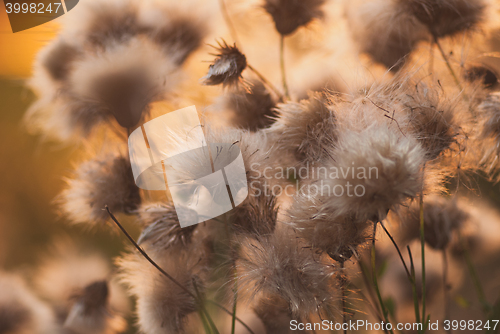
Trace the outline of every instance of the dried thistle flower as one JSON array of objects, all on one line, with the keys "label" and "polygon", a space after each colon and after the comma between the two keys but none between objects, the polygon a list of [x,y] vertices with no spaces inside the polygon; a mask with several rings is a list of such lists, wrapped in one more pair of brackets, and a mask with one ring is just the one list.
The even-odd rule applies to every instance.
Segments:
[{"label": "dried thistle flower", "polygon": [[37,130],[42,130],[49,136],[68,140],[77,136],[88,136],[101,124],[116,121],[124,128],[132,128],[149,114],[149,104],[167,97],[171,93],[178,82],[179,68],[172,57],[166,57],[160,47],[145,38],[133,38],[126,44],[115,45],[97,53],[86,53],[71,62],[70,70],[63,84],[53,83],[46,71],[36,70],[31,83],[32,88],[40,95],[40,99],[32,105],[26,116],[27,124]]},{"label": "dried thistle flower", "polygon": [[11,334],[22,334],[26,333],[35,334],[52,334],[57,332],[57,329],[53,312],[46,304],[41,301],[28,289],[26,285],[20,277],[10,274],[0,272],[0,333]]},{"label": "dried thistle flower", "polygon": [[289,103],[278,105],[278,116],[275,123],[265,132],[270,134],[274,140],[273,151],[279,156],[288,154],[299,162],[304,163],[308,162],[312,163],[317,162],[325,158],[325,148],[333,145],[336,140],[336,126],[335,103],[329,104],[322,94],[315,94],[310,96],[308,100],[304,100],[299,103]]},{"label": "dried thistle flower", "polygon": [[354,216],[338,217],[332,218],[333,215],[323,211],[330,196],[325,193],[324,196],[310,196],[298,195],[294,196],[293,201],[287,212],[287,223],[294,228],[298,236],[302,238],[317,251],[324,252],[336,261],[343,262],[349,259],[353,256],[357,257],[359,247],[364,245],[367,241],[371,239],[369,228],[373,224],[369,221],[363,220],[356,220]]},{"label": "dried thistle flower", "polygon": [[[156,6],[150,10],[155,13],[144,13],[140,18],[141,32],[147,35],[153,41],[161,47],[166,56],[171,57],[178,66],[182,65],[191,54],[200,47],[207,32],[207,28],[205,22],[190,13],[185,13],[179,12],[174,14],[172,9],[162,7],[160,11]],[[158,12],[164,14],[159,17]],[[165,17],[170,18],[165,21]]]},{"label": "dried thistle flower", "polygon": [[498,167],[498,157],[500,153],[500,94],[496,92],[492,92],[481,102],[477,108],[477,116],[479,119],[479,133],[476,140],[478,148],[481,152],[480,162],[488,174],[493,175],[496,171]]},{"label": "dried thistle flower", "polygon": [[500,93],[495,92],[488,95],[488,96],[478,107],[480,114],[484,117],[485,121],[482,127],[480,136],[485,139],[490,137],[495,138],[500,143]]},{"label": "dried thistle flower", "polygon": [[453,35],[460,32],[474,28],[479,23],[483,20],[486,8],[486,3],[482,0],[399,0],[399,5],[417,18],[422,23],[427,26],[430,32],[437,38]]},{"label": "dried thistle flower", "polygon": [[306,25],[315,19],[323,17],[323,12],[320,7],[325,3],[325,0],[265,0],[263,7],[272,17],[274,21],[276,29],[281,35],[285,36],[291,34],[298,28]]},{"label": "dried thistle flower", "polygon": [[262,83],[257,81],[252,82],[248,90],[240,90],[226,93],[226,95],[222,97],[221,103],[224,108],[232,111],[233,113],[232,121],[235,127],[256,131],[270,126],[274,121],[276,103],[273,98]]},{"label": "dried thistle flower", "polygon": [[[334,217],[353,217],[360,221],[371,220],[376,222],[384,219],[388,211],[414,198],[422,189],[423,176],[422,169],[425,159],[425,152],[417,141],[409,135],[404,136],[399,129],[391,127],[389,121],[385,124],[371,125],[360,131],[343,131],[339,136],[337,145],[330,155],[334,158],[332,164],[338,171],[343,171],[342,175],[327,178],[323,183],[334,194],[339,194],[339,188],[343,190],[341,195],[332,196],[330,200],[324,203],[324,210]],[[349,187],[352,191],[349,196]]]},{"label": "dried thistle flower", "polygon": [[82,56],[82,50],[75,46],[60,38],[48,45],[39,55],[41,65],[48,73],[53,80],[61,82],[67,79],[72,66],[75,60]]},{"label": "dried thistle flower", "polygon": [[[428,196],[424,202],[424,222],[425,226],[424,230],[426,243],[432,248],[442,250],[446,248],[452,239],[452,233],[460,229],[469,216],[466,212],[460,209],[457,205],[457,201],[453,199],[447,199],[435,196]],[[402,237],[405,243],[420,238],[420,208],[417,204],[413,204],[407,209],[401,211],[397,215],[401,223]]]},{"label": "dried thistle flower", "polygon": [[62,208],[65,214],[75,223],[93,223],[106,221],[109,217],[107,213],[104,209],[106,204],[113,213],[125,213],[129,214],[138,208],[141,202],[140,192],[134,181],[129,158],[119,155],[107,155],[107,156],[85,162],[78,167],[75,178],[68,180],[68,188],[61,194]]},{"label": "dried thistle flower", "polygon": [[206,85],[217,85],[221,84],[225,87],[235,85],[241,80],[243,71],[247,66],[246,56],[240,52],[236,45],[232,46],[228,46],[224,40],[223,43],[218,42],[219,47],[215,49],[219,52],[216,54],[211,54],[217,57],[209,67],[208,74],[203,79],[203,83]]},{"label": "dried thistle flower", "polygon": [[254,235],[270,235],[275,229],[277,221],[278,209],[277,199],[266,186],[265,180],[261,180],[252,180],[249,186],[249,195],[243,202],[230,213],[231,221],[233,225],[238,233],[248,233]]},{"label": "dried thistle flower", "polygon": [[404,64],[406,59],[416,47],[419,42],[428,39],[428,32],[425,26],[412,16],[401,10],[393,0],[373,0],[371,1],[361,1],[348,10],[348,22],[353,36],[362,52],[369,54],[375,61],[384,65],[394,71],[401,69]]},{"label": "dried thistle flower", "polygon": [[192,215],[198,215],[195,211],[188,208],[175,207],[171,204],[144,204],[138,211],[138,221],[145,226],[138,240],[138,245],[147,242],[157,249],[166,249],[172,246],[177,246],[186,247],[191,241],[194,232],[198,225],[193,225],[183,228],[180,227],[178,216],[179,214]]},{"label": "dried thistle flower", "polygon": [[[183,333],[189,315],[197,311],[199,306],[196,300],[189,294],[163,275],[148,262],[137,254],[129,254],[117,261],[122,271],[122,281],[130,287],[130,292],[137,298],[136,311],[140,330],[146,333],[156,334],[171,333]],[[174,256],[169,256],[166,252],[151,254],[157,263],[181,284],[194,294],[197,290],[203,293],[204,289],[203,282],[198,273],[203,270],[198,258],[191,255],[183,255],[178,253]]]},{"label": "dried thistle flower", "polygon": [[311,313],[320,313],[322,309],[328,311],[337,300],[332,280],[334,269],[332,265],[324,262],[315,256],[312,250],[302,247],[293,233],[285,229],[278,229],[269,237],[245,238],[241,244],[240,257],[237,261],[240,294],[247,295],[251,298],[260,293],[267,295],[277,295],[285,301],[294,316],[306,317]]},{"label": "dried thistle flower", "polygon": [[64,323],[64,328],[72,331],[78,334],[109,334],[122,333],[127,327],[126,321],[121,316],[115,315],[110,311],[108,306],[109,300],[109,290],[107,281],[97,281],[88,285],[80,292],[73,297],[76,299]]},{"label": "dried thistle flower", "polygon": [[434,89],[422,84],[412,91],[409,91],[402,102],[408,114],[408,125],[409,129],[421,144],[425,151],[427,160],[434,160],[444,152],[451,148],[452,144],[457,143],[457,138],[460,132],[460,125],[457,121],[461,118],[460,109],[462,106],[459,100],[451,101],[440,96],[439,92]]},{"label": "dried thistle flower", "polygon": [[137,15],[139,8],[135,2],[130,0],[120,1],[115,1],[87,1],[79,5],[79,9],[80,14],[76,17],[66,20],[62,34],[69,38],[78,40],[80,44],[92,48],[98,48],[103,49],[112,44],[116,44],[125,43],[140,31]]}]

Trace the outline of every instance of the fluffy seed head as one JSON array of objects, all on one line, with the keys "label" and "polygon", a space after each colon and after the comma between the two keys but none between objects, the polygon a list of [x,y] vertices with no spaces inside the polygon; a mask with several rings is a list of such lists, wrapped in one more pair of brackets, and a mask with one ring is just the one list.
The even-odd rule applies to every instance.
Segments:
[{"label": "fluffy seed head", "polygon": [[[338,174],[335,178],[331,176],[320,185],[320,189],[324,186],[335,195],[326,204],[325,210],[336,216],[353,216],[361,221],[368,220],[378,221],[383,220],[389,210],[398,206],[415,197],[422,189],[422,167],[424,162],[425,152],[416,140],[409,136],[403,136],[399,129],[388,127],[389,120],[386,125],[371,125],[360,132],[345,130],[339,137],[337,146],[331,154],[334,160],[332,165]],[[339,189],[343,190],[342,194],[338,197]],[[349,196],[350,186],[352,191]]]},{"label": "fluffy seed head", "polygon": [[134,181],[129,158],[119,155],[107,155],[107,156],[85,162],[79,166],[76,172],[75,178],[68,180],[68,188],[61,194],[62,208],[65,214],[75,223],[93,223],[106,221],[109,217],[105,208],[106,204],[112,213],[131,213],[138,208],[141,202],[140,192]]},{"label": "fluffy seed head", "polygon": [[[451,240],[453,232],[459,230],[460,228],[468,218],[468,214],[457,206],[457,201],[452,199],[447,199],[435,196],[429,196],[424,203],[424,222],[425,226],[424,230],[426,243],[431,247],[435,249],[445,249]],[[398,216],[401,221],[401,228],[404,241],[407,242],[420,238],[420,208],[418,204],[414,204],[398,213]]]},{"label": "fluffy seed head", "polygon": [[281,35],[285,36],[291,34],[298,28],[306,25],[314,19],[323,17],[323,12],[321,7],[325,2],[325,0],[265,0],[264,8],[272,17],[274,21],[276,29]]},{"label": "fluffy seed head", "polygon": [[279,155],[287,154],[301,163],[312,162],[317,162],[325,158],[325,148],[334,145],[336,138],[336,117],[334,112],[335,104],[329,105],[329,102],[320,94],[311,95],[308,100],[304,100],[299,103],[289,103],[278,105],[278,116],[275,123],[265,132],[270,134],[275,142],[273,145],[273,152]]},{"label": "fluffy seed head", "polygon": [[322,211],[325,207],[324,203],[329,200],[328,196],[312,196],[296,195],[287,213],[287,223],[294,228],[298,236],[304,239],[306,243],[310,245],[316,250],[327,253],[331,258],[337,261],[342,262],[350,259],[353,255],[357,256],[359,247],[366,243],[370,238],[368,227],[371,226],[370,222],[363,220],[356,220],[354,216],[338,217],[333,217],[327,212]]},{"label": "fluffy seed head", "polygon": [[422,84],[416,89],[409,93],[403,103],[404,107],[408,114],[408,125],[411,132],[418,140],[426,152],[426,158],[429,160],[434,160],[445,151],[449,149],[457,140],[459,134],[460,126],[456,123],[459,116],[460,108],[459,103],[447,100],[441,97],[438,92],[433,89]]},{"label": "fluffy seed head", "polygon": [[255,235],[267,235],[272,233],[276,226],[278,211],[277,199],[265,185],[265,180],[251,180],[249,186],[249,196],[237,207],[231,211],[231,222],[235,227],[237,232],[242,233],[247,233]]},{"label": "fluffy seed head", "polygon": [[[207,30],[204,22],[191,15],[180,12],[176,14],[174,10],[163,8],[159,11],[156,7],[151,9],[154,13],[144,12],[140,19],[142,32],[146,34],[150,39],[160,46],[166,56],[172,57],[177,65],[182,65],[191,54],[201,46]],[[159,13],[165,14],[159,17]],[[164,17],[168,17],[167,21]]]},{"label": "fluffy seed head", "polygon": [[429,31],[436,37],[442,37],[452,35],[459,32],[473,28],[482,21],[485,13],[486,5],[483,0],[399,0],[399,5],[417,18],[421,22],[428,27]]},{"label": "fluffy seed head", "polygon": [[63,81],[67,78],[72,66],[73,62],[81,56],[81,50],[75,46],[70,44],[61,38],[54,41],[40,54],[40,61],[43,67],[54,81]]},{"label": "fluffy seed head", "polygon": [[288,303],[288,307],[294,315],[306,316],[312,313],[319,313],[322,308],[328,309],[335,300],[332,279],[334,273],[333,266],[324,262],[319,258],[315,257],[311,250],[301,246],[293,233],[278,229],[275,233],[268,237],[261,237],[257,239],[247,238],[242,243],[241,257],[236,264],[239,271],[239,288],[242,294],[253,296],[259,293],[266,295],[277,295]]},{"label": "fluffy seed head", "polygon": [[195,211],[187,208],[175,207],[171,204],[146,204],[141,206],[138,212],[139,216],[138,221],[145,226],[138,240],[138,245],[147,242],[157,249],[166,249],[172,246],[178,246],[185,247],[190,243],[194,231],[198,225],[192,225],[187,227],[181,228],[179,224],[178,214],[193,215],[198,215]]},{"label": "fluffy seed head", "polygon": [[217,85],[222,84],[224,87],[234,85],[240,81],[242,72],[247,67],[247,63],[245,55],[240,52],[236,45],[232,46],[228,46],[226,42],[222,42],[224,44],[218,43],[220,47],[215,49],[219,52],[215,54],[216,58],[214,62],[210,65],[208,73],[203,79],[204,84],[209,85]]},{"label": "fluffy seed head", "polygon": [[478,108],[481,114],[485,119],[484,125],[481,130],[481,137],[484,138],[492,137],[499,141],[500,141],[500,93],[491,93],[479,106]]},{"label": "fluffy seed head", "polygon": [[[187,321],[187,317],[198,309],[197,303],[194,298],[163,275],[148,262],[137,254],[130,254],[122,258],[118,263],[122,271],[122,281],[128,285],[132,294],[137,298],[136,312],[138,317],[138,325],[144,333],[158,334],[169,333],[182,333]],[[171,275],[181,284],[195,294],[194,283],[199,291],[203,292],[204,288],[200,277],[193,271],[199,268],[198,258],[190,259],[191,255],[178,256],[163,252],[161,256],[150,254],[154,256],[154,260],[167,272]]]},{"label": "fluffy seed head", "polygon": [[114,44],[126,43],[132,37],[139,32],[139,28],[137,20],[138,7],[136,3],[128,0],[120,1],[113,0],[109,1],[90,0],[78,5],[79,16],[63,19],[63,28],[61,34],[66,38],[77,41],[81,45],[91,49],[102,49],[109,45]]},{"label": "fluffy seed head", "polygon": [[143,37],[133,37],[125,44],[114,45],[99,52],[88,52],[81,54],[71,61],[64,83],[53,81],[45,70],[39,69],[43,64],[35,64],[35,74],[30,84],[40,97],[31,107],[26,116],[27,124],[36,130],[41,130],[49,136],[64,139],[74,138],[80,136],[87,137],[100,125],[112,123],[116,120],[123,128],[132,128],[148,115],[150,103],[169,97],[179,80],[180,70],[173,57],[166,56],[158,45]]},{"label": "fluffy seed head", "polygon": [[232,121],[235,127],[247,129],[251,131],[257,131],[260,129],[266,128],[274,122],[273,118],[276,114],[274,109],[276,105],[274,100],[263,84],[260,82],[253,82],[248,90],[240,90],[233,92],[228,92],[222,99],[221,103],[224,108],[233,111],[233,116]]},{"label": "fluffy seed head", "polygon": [[371,56],[373,60],[384,65],[394,71],[399,70],[405,63],[406,58],[410,55],[420,41],[428,39],[428,33],[426,27],[411,15],[401,11],[395,2],[391,0],[373,0],[369,1],[360,1],[348,9],[348,21],[351,32],[361,51]]}]

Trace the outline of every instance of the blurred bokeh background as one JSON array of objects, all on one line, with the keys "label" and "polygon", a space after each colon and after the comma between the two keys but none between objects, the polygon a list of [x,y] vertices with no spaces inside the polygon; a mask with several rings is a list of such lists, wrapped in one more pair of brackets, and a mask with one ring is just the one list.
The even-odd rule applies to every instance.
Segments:
[{"label": "blurred bokeh background", "polygon": [[57,33],[58,25],[57,20],[14,34],[11,30],[3,1],[0,1],[0,159],[0,268],[7,270],[20,270],[35,264],[51,247],[52,242],[60,237],[73,237],[87,247],[101,251],[111,260],[122,248],[122,243],[118,235],[101,230],[90,230],[67,224],[57,211],[56,198],[64,185],[64,177],[71,175],[72,162],[78,159],[81,153],[78,148],[61,146],[57,144],[45,142],[38,137],[30,135],[23,126],[22,119],[25,112],[34,99],[34,95],[24,84],[31,74],[33,62],[37,52]]}]

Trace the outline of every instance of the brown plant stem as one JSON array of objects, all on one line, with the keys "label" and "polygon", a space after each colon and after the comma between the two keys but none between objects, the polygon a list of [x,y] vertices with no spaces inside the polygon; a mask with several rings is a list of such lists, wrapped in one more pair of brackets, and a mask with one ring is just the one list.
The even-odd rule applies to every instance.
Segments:
[{"label": "brown plant stem", "polygon": [[409,270],[403,257],[399,247],[396,242],[392,236],[386,228],[383,223],[380,223],[381,226],[395,247],[402,263],[403,263],[407,277],[411,278],[411,276]]},{"label": "brown plant stem", "polygon": [[407,250],[409,255],[410,263],[410,271],[412,279],[411,281],[412,283],[412,294],[414,302],[414,307],[415,317],[416,321],[420,321],[420,313],[418,296],[416,286],[416,279],[414,263],[413,258],[410,247],[408,246],[407,245]]},{"label": "brown plant stem", "polygon": [[260,79],[263,84],[267,86],[270,90],[272,90],[277,97],[281,100],[283,100],[283,94],[268,80],[262,75],[259,71],[249,64],[247,64],[248,69],[249,69]]},{"label": "brown plant stem", "polygon": [[463,89],[458,78],[450,64],[448,59],[438,39],[435,34],[431,34],[433,35],[434,44],[436,44],[440,52],[442,57],[445,62],[447,67],[451,74],[456,84],[460,91],[463,91]]},{"label": "brown plant stem", "polygon": [[366,287],[371,299],[373,309],[376,311],[376,317],[381,321],[383,320],[383,316],[381,314],[381,309],[380,311],[379,306],[376,302],[377,299],[375,295],[372,287],[369,280],[369,270],[360,258],[358,262],[358,264],[360,268],[365,287]]},{"label": "brown plant stem", "polygon": [[[223,16],[226,24],[230,32],[231,37],[240,50],[243,52],[243,48],[238,38],[236,30],[232,21],[229,14],[225,0],[219,0],[220,9]],[[276,94],[278,98],[282,99],[283,96],[276,87],[259,72],[254,67],[247,63],[248,70],[249,68],[262,82],[265,85]]]},{"label": "brown plant stem", "polygon": [[[344,275],[343,271],[345,267],[345,262],[343,259],[340,263],[341,272],[338,277],[340,285],[341,290],[342,306],[343,324],[347,324],[346,301],[346,297],[345,284],[346,284]],[[347,327],[343,328],[344,334],[347,334]]]},{"label": "brown plant stem", "polygon": [[[448,259],[446,249],[442,249],[443,269],[443,281],[444,303],[444,320],[450,320],[449,307],[449,298],[448,277]],[[445,331],[450,334],[452,333],[451,326]]]},{"label": "brown plant stem", "polygon": [[422,279],[422,320],[421,320],[423,327],[422,334],[426,332],[428,323],[426,319],[426,274],[425,265],[426,267],[425,258],[425,234],[424,213],[423,190],[420,196],[420,237],[421,245]]},{"label": "brown plant stem", "polygon": [[288,100],[290,99],[288,87],[286,77],[286,73],[284,55],[284,45],[285,37],[284,35],[280,35],[280,65],[282,77],[282,83],[285,95],[285,96]]},{"label": "brown plant stem", "polygon": [[220,8],[226,24],[229,30],[231,37],[237,46],[241,49],[242,49],[241,44],[238,39],[237,35],[236,30],[233,24],[226,6],[225,0],[219,0],[219,2]]},{"label": "brown plant stem", "polygon": [[[378,300],[380,305],[385,322],[389,323],[388,315],[388,311],[384,303],[380,290],[378,283],[377,273],[376,266],[376,251],[375,253],[376,232],[378,221],[373,222],[373,233],[371,253],[371,257],[372,277],[373,283]],[[393,334],[393,329],[388,330]]]}]

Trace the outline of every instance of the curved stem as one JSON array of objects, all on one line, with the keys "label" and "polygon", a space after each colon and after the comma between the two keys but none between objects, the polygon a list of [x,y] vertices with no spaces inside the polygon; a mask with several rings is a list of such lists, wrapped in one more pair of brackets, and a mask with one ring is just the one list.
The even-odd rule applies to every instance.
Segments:
[{"label": "curved stem", "polygon": [[225,0],[219,0],[219,3],[223,17],[230,32],[231,37],[237,46],[241,49],[241,45],[238,39],[237,34],[227,9],[227,7],[225,3]]},{"label": "curved stem", "polygon": [[423,193],[422,191],[420,198],[420,234],[421,246],[422,278],[422,320],[423,328],[422,333],[425,333],[427,328],[426,313],[426,270],[425,265],[426,267],[425,258],[425,233],[424,214]]},{"label": "curved stem", "polygon": [[153,260],[149,256],[135,241],[126,230],[118,221],[114,215],[110,211],[108,206],[106,204],[105,208],[111,218],[118,227],[145,259],[151,264],[166,277],[170,280],[176,285],[196,300],[197,300],[197,296],[183,285],[180,283],[173,277],[165,271]]},{"label": "curved stem", "polygon": [[[442,249],[443,269],[443,281],[444,303],[444,320],[450,320],[449,311],[449,299],[448,278],[448,260],[447,256],[446,249]],[[452,333],[451,326],[450,327],[446,332],[450,334]]]},{"label": "curved stem", "polygon": [[417,291],[416,286],[416,281],[415,268],[412,255],[411,250],[409,246],[407,246],[407,249],[410,261],[410,267],[412,280],[411,280],[413,300],[414,300],[414,306],[415,318],[417,322],[420,322],[420,316],[419,303]]},{"label": "curved stem", "polygon": [[[373,235],[371,253],[372,280],[374,285],[376,294],[381,308],[384,319],[386,323],[389,323],[388,315],[388,311],[384,303],[380,290],[378,283],[377,273],[376,266],[376,251],[375,253],[376,230],[378,222],[377,221],[373,223]],[[388,330],[393,334],[393,330],[392,329]]]},{"label": "curved stem", "polygon": [[447,67],[451,74],[456,84],[460,91],[464,90],[463,89],[458,78],[450,64],[448,59],[438,39],[435,35],[436,34],[431,34],[433,35],[434,43],[437,45],[442,57],[445,62]]},{"label": "curved stem", "polygon": [[388,236],[395,247],[402,262],[406,272],[407,276],[411,279],[411,275],[401,252],[400,249],[392,236],[386,228],[383,223],[380,223],[380,224],[385,232]]},{"label": "curved stem", "polygon": [[[340,273],[338,277],[340,285],[341,290],[342,306],[343,324],[347,324],[346,302],[345,280],[343,271],[345,267],[345,261],[340,261],[340,267],[342,272]],[[344,334],[347,334],[347,326],[345,327],[343,326],[344,330]]]},{"label": "curved stem", "polygon": [[[165,276],[187,293],[197,301],[199,301],[197,296],[176,280],[164,270],[152,259],[149,256],[136,242],[130,235],[127,231],[110,211],[108,206],[106,204],[105,208],[109,215],[113,221],[124,234],[127,238],[146,260]],[[223,306],[216,302],[209,300],[205,301],[216,306],[220,309],[232,316],[234,315]],[[235,316],[234,316],[237,321],[247,329],[250,334],[255,334],[250,328],[249,326],[245,324],[242,320]],[[208,314],[205,309],[202,313]],[[201,305],[203,305],[200,300]],[[203,310],[205,308],[202,306]]]},{"label": "curved stem", "polygon": [[247,64],[248,69],[250,69],[262,82],[276,94],[278,98],[282,100],[283,98],[283,96],[281,92],[268,80],[258,71],[252,66],[249,64]]}]

